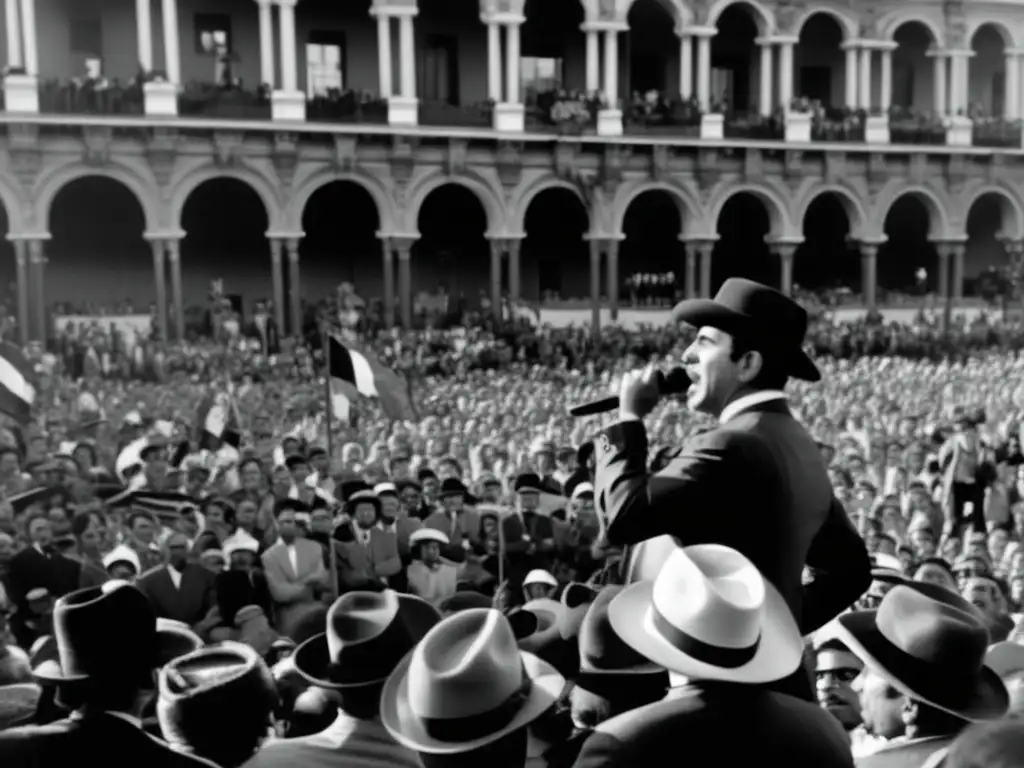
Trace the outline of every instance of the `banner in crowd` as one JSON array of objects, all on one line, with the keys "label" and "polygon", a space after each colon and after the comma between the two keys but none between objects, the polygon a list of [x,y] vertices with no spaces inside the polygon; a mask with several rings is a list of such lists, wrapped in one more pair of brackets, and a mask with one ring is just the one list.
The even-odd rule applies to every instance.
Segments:
[{"label": "banner in crowd", "polygon": [[54,325],[56,332],[60,335],[72,330],[79,334],[90,329],[98,329],[109,336],[111,329],[115,329],[129,351],[136,346],[137,340],[148,338],[152,328],[152,317],[148,314],[125,315],[63,315],[54,317]]}]

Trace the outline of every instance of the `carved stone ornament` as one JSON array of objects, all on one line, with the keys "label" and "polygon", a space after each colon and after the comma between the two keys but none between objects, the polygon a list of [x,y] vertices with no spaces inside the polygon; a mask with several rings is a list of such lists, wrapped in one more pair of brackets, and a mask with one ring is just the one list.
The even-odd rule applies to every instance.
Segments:
[{"label": "carved stone ornament", "polygon": [[88,165],[97,167],[106,165],[110,162],[111,147],[113,140],[113,129],[108,126],[83,126],[83,162]]},{"label": "carved stone ornament", "polygon": [[299,161],[299,134],[284,132],[276,132],[274,136],[274,144],[272,156],[272,160],[279,179],[285,187],[291,187]]},{"label": "carved stone ornament", "polygon": [[869,153],[867,167],[867,177],[869,189],[874,195],[879,191],[889,178],[885,154],[880,153]]},{"label": "carved stone ornament", "polygon": [[970,170],[968,164],[968,157],[962,154],[956,153],[948,155],[946,166],[946,177],[950,192],[957,196],[962,191],[967,180]]},{"label": "carved stone ornament", "polygon": [[146,155],[155,179],[160,187],[165,187],[170,183],[177,162],[180,137],[177,128],[162,126],[157,126],[152,129],[146,145]]},{"label": "carved stone ornament", "polygon": [[496,169],[502,185],[508,190],[514,189],[520,183],[522,176],[522,157],[520,148],[512,142],[500,142],[496,157]]},{"label": "carved stone ornament", "polygon": [[415,149],[413,143],[408,137],[397,136],[393,138],[393,143],[389,161],[392,177],[400,186],[404,186],[412,176],[415,166]]},{"label": "carved stone ornament", "polygon": [[601,170],[601,181],[606,192],[612,194],[621,182],[628,157],[628,150],[621,145],[613,144],[608,144],[605,148]]},{"label": "carved stone ornament", "polygon": [[654,179],[660,181],[665,180],[670,177],[673,154],[672,149],[667,145],[655,145],[652,150],[651,161],[651,174]]},{"label": "carved stone ornament", "polygon": [[706,203],[714,187],[720,179],[720,171],[719,152],[717,148],[701,148],[698,152],[695,174]]},{"label": "carved stone ornament", "polygon": [[615,20],[617,16],[618,12],[616,8],[617,4],[616,0],[599,0],[598,5],[599,19],[604,21]]},{"label": "carved stone ornament", "polygon": [[468,141],[464,139],[459,139],[453,138],[448,140],[448,146],[446,160],[446,168],[449,175],[456,176],[463,175],[467,171],[468,165]]},{"label": "carved stone ornament", "polygon": [[11,172],[18,180],[26,191],[31,190],[34,186],[43,165],[43,154],[39,140],[39,126],[35,124],[27,124],[13,123],[8,125],[8,153]]},{"label": "carved stone ornament", "polygon": [[339,134],[334,136],[334,152],[332,158],[332,162],[336,170],[343,173],[350,173],[355,171],[358,165],[358,138],[354,135],[345,135]]},{"label": "carved stone ornament", "polygon": [[846,153],[842,151],[831,151],[825,153],[824,171],[825,183],[834,184],[841,182],[846,177]]},{"label": "carved stone ornament", "polygon": [[558,177],[570,181],[576,180],[577,175],[576,163],[578,153],[580,149],[580,145],[572,142],[558,142],[553,153],[554,172]]},{"label": "carved stone ornament", "polygon": [[236,131],[215,131],[213,137],[213,151],[215,164],[220,167],[232,167],[240,158],[244,142],[244,133]]},{"label": "carved stone ornament", "polygon": [[764,170],[764,156],[760,148],[750,147],[745,150],[744,167],[744,177],[748,182],[759,181],[763,180],[765,175]]}]

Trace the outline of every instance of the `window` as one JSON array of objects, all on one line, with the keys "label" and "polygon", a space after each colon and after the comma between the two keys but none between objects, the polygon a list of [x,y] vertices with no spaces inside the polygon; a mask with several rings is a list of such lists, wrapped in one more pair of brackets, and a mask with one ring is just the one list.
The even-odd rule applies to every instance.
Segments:
[{"label": "window", "polygon": [[70,34],[69,46],[72,53],[87,54],[94,56],[102,56],[103,48],[102,22],[100,16],[93,17],[72,19],[69,26]]},{"label": "window", "polygon": [[563,58],[529,57],[523,56],[521,60],[521,80],[524,97],[527,103],[536,98],[537,94],[551,91],[561,87],[563,80]]},{"label": "window", "polygon": [[326,96],[331,89],[342,90],[344,86],[344,76],[346,47],[344,33],[326,33],[312,32],[306,46],[307,88],[307,98]]},{"label": "window", "polygon": [[197,53],[206,54],[223,54],[232,52],[231,28],[230,16],[217,14],[194,14],[194,25]]},{"label": "window", "polygon": [[455,38],[447,35],[428,35],[426,41],[423,78],[424,82],[423,95],[425,100],[456,105],[459,101],[459,85],[457,55],[457,42]]}]

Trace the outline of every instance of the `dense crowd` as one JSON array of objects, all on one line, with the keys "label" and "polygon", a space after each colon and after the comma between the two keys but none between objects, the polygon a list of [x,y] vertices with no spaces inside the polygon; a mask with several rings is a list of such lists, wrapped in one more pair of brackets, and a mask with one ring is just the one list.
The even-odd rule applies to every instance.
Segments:
[{"label": "dense crowd", "polygon": [[[607,394],[628,369],[676,363],[691,338],[676,328],[628,332],[611,327],[596,340],[580,329],[459,327],[412,332],[367,332],[349,342],[405,376],[413,409],[407,418],[389,418],[373,399],[356,402],[348,424],[327,418],[321,340],[312,332],[269,349],[265,337],[247,333],[175,345],[138,338],[130,348],[103,326],[70,328],[48,349],[29,346],[39,377],[35,419],[0,430],[0,726],[55,722],[91,696],[116,712],[138,709],[143,729],[187,755],[227,768],[243,765],[636,765],[651,754],[577,762],[617,715],[671,696],[683,677],[731,682],[639,650],[614,617],[631,562],[608,541],[594,503],[592,435],[616,415],[571,419],[567,405]],[[823,380],[788,386],[790,409],[820,444],[836,491],[873,556],[872,583],[854,608],[876,608],[907,598],[906,585],[926,584],[921,595],[969,618],[1010,694],[1010,716],[1019,712],[1024,653],[1017,627],[1024,604],[1024,360],[1015,351],[1023,328],[991,318],[946,329],[922,318],[915,325],[838,324],[822,311],[807,335]],[[972,721],[994,721],[988,732],[969,730],[944,759],[953,768],[993,739],[1007,707],[968,711],[982,659],[962,638],[915,670],[939,684],[937,692],[880,669],[841,622],[805,635],[805,657],[825,720],[813,725],[853,756],[830,763],[810,744],[792,765],[847,765],[902,739],[955,737]],[[55,635],[55,600],[90,586],[102,590],[57,622],[68,632],[108,621],[112,633],[81,664],[105,670],[144,669],[104,694],[82,684]],[[711,422],[667,398],[646,418],[651,469],[666,465],[685,438]],[[672,551],[646,577],[678,590],[693,567]],[[445,655],[468,646],[466,670],[443,673]],[[160,617],[154,640],[131,621],[146,614]],[[209,430],[209,402],[223,409],[223,429]],[[760,733],[769,726],[737,720],[737,729]],[[773,678],[785,678],[800,664],[799,653]]]}]

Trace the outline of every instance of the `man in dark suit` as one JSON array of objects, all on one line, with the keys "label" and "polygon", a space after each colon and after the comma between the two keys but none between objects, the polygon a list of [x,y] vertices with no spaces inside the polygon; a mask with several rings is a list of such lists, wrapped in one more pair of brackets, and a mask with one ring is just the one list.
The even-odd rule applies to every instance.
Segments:
[{"label": "man in dark suit", "polygon": [[137,579],[136,586],[148,598],[156,616],[183,622],[189,626],[202,637],[206,637],[209,630],[216,624],[218,617],[210,615],[216,604],[216,592],[215,575],[200,565],[188,561],[188,539],[184,534],[173,533],[164,544],[165,565],[149,570]]},{"label": "man in dark suit", "polygon": [[254,304],[253,318],[245,327],[244,336],[258,340],[264,355],[271,355],[280,353],[279,329],[276,321],[268,311],[266,302],[259,301]]},{"label": "man in dark suit", "polygon": [[[714,300],[686,300],[676,307],[673,318],[698,327],[697,338],[684,354],[684,364],[692,383],[686,395],[689,408],[717,417],[719,427],[691,437],[663,470],[647,474],[648,441],[642,419],[652,411],[660,395],[654,369],[625,375],[620,390],[620,421],[596,437],[595,496],[607,523],[607,538],[612,545],[632,545],[667,533],[686,545],[714,543],[733,547],[746,555],[781,592],[805,635],[817,629],[851,605],[870,584],[870,562],[863,542],[835,496],[818,446],[790,412],[783,389],[790,377],[815,382],[821,375],[801,348],[807,325],[806,311],[777,291],[746,279],[727,279]],[[785,689],[814,701],[809,676],[799,672]],[[802,586],[804,565],[809,566],[814,580]]]},{"label": "man in dark suit", "polygon": [[28,613],[27,596],[29,592],[43,587],[51,597],[58,598],[78,588],[80,567],[78,563],[58,553],[54,548],[52,526],[44,511],[39,510],[29,514],[26,525],[31,544],[12,558],[8,567],[8,582],[10,589],[10,598],[20,611]]},{"label": "man in dark suit", "polygon": [[54,630],[60,652],[60,665],[48,672],[37,672],[38,677],[60,687],[62,701],[76,710],[74,716],[44,725],[13,728],[0,733],[0,764],[6,768],[43,768],[92,762],[111,768],[133,768],[142,764],[148,768],[211,768],[214,764],[175,751],[143,730],[141,715],[142,693],[152,688],[153,674],[159,662],[159,644],[155,617],[144,596],[126,583],[115,583],[78,591],[59,600],[54,611]]}]

